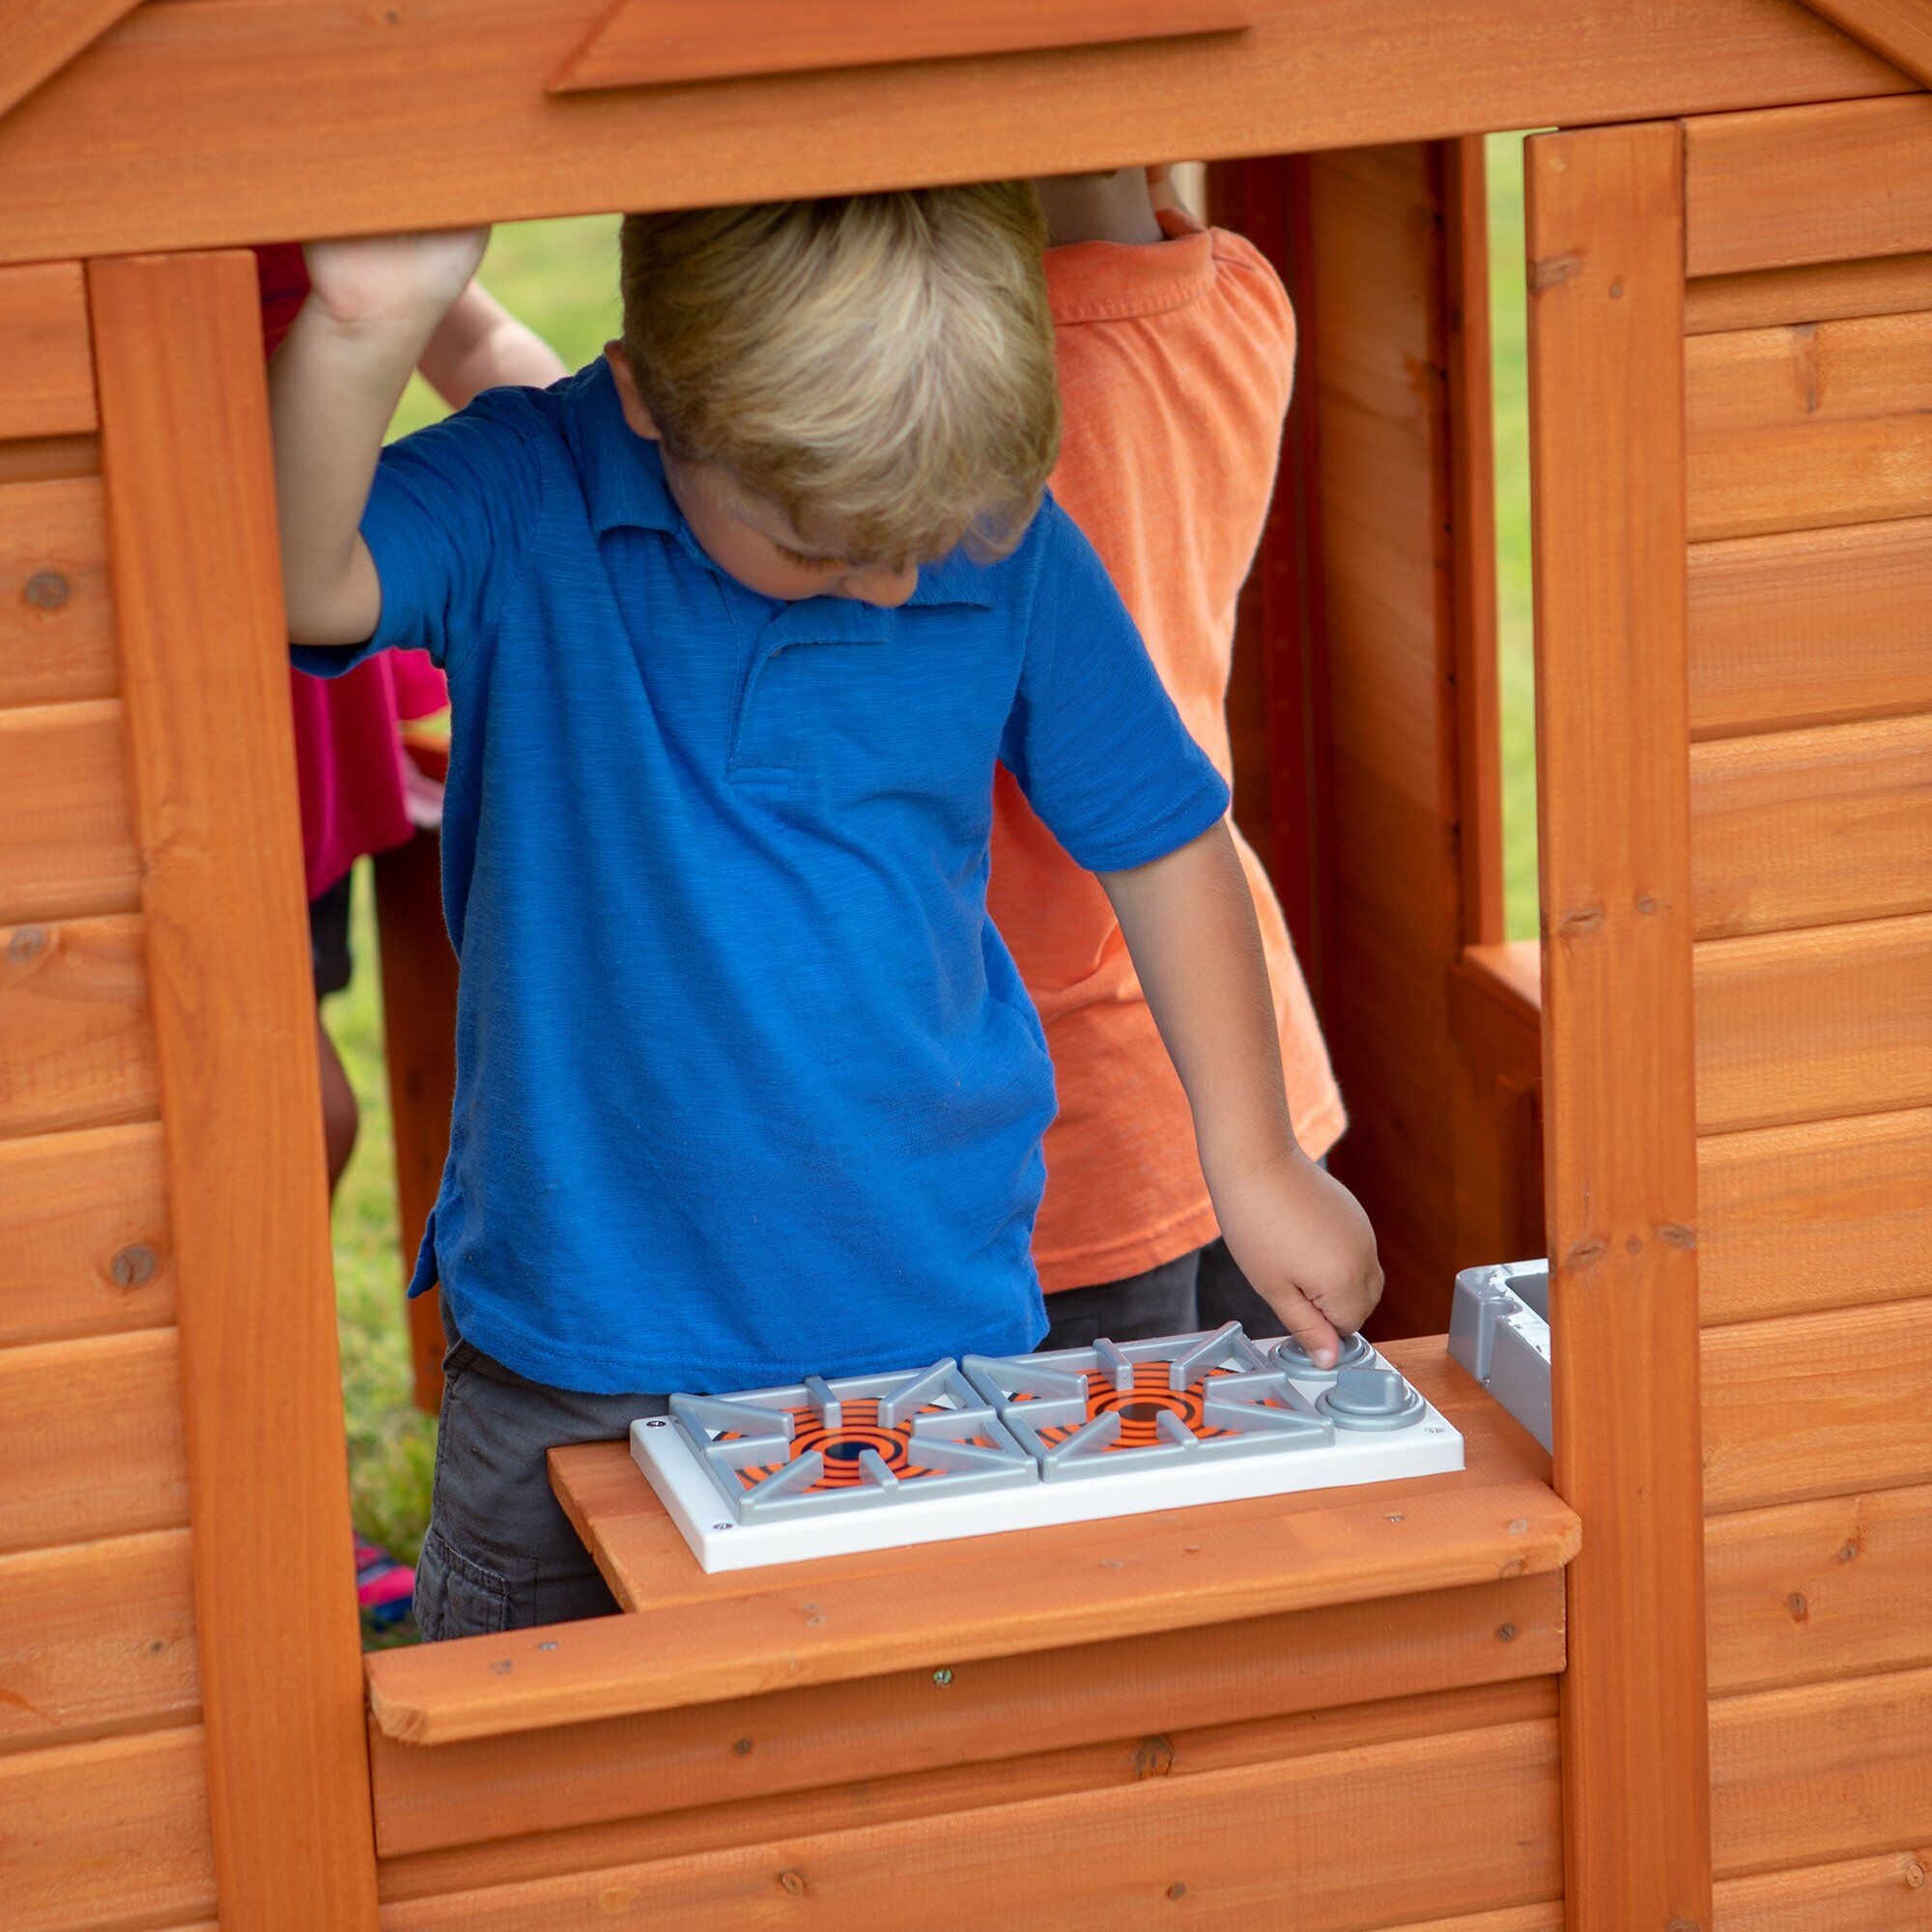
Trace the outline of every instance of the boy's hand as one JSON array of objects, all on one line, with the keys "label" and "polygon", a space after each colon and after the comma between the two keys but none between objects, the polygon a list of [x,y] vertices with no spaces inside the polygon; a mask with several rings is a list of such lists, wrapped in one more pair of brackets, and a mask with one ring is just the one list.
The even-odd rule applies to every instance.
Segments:
[{"label": "boy's hand", "polygon": [[336,326],[347,328],[396,327],[425,332],[432,329],[473,279],[491,232],[486,228],[350,239],[305,244],[304,257],[311,284],[310,304]]},{"label": "boy's hand", "polygon": [[1357,1330],[1378,1301],[1384,1284],[1374,1235],[1366,1214],[1350,1191],[1297,1151],[1214,1191],[1215,1207],[1229,1250],[1250,1283],[1280,1318],[1286,1330],[1322,1366],[1333,1366],[1341,1336]]}]

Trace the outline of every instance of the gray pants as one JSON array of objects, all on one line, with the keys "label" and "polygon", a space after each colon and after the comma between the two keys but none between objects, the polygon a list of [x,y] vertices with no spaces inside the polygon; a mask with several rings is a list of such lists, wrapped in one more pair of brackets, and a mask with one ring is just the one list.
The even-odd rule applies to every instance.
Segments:
[{"label": "gray pants", "polygon": [[613,1613],[618,1606],[550,1488],[545,1457],[551,1447],[626,1437],[633,1418],[666,1412],[666,1397],[656,1394],[589,1395],[535,1382],[501,1365],[460,1337],[445,1306],[443,1319],[447,1342],[430,1522],[416,1571],[415,1618],[425,1642]]}]

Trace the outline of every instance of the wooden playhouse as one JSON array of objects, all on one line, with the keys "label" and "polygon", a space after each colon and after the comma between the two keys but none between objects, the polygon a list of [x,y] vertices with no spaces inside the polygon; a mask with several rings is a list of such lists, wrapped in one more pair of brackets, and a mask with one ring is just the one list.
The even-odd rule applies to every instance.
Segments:
[{"label": "wooden playhouse", "polygon": [[[1301,1932],[1892,1932],[1932,1915],[1932,9],[1899,0],[1005,0],[898,7],[715,0],[0,0],[0,1921],[15,1932],[561,1932],[561,1928],[1271,1926]],[[1282,883],[1354,1112],[1341,1165],[1381,1232],[1391,1351],[1468,1434],[1463,1474],[728,1577],[699,1575],[616,1449],[558,1459],[557,1482],[632,1615],[369,1659],[357,1641],[251,242],[1208,156],[1215,203],[1281,260],[1306,329],[1300,410],[1240,648],[1238,810]],[[1513,949],[1500,931],[1480,131],[1529,127],[1529,170],[1543,942]],[[1554,1268],[1555,1465],[1442,1356],[1447,1286],[1458,1264],[1548,1251]]]}]

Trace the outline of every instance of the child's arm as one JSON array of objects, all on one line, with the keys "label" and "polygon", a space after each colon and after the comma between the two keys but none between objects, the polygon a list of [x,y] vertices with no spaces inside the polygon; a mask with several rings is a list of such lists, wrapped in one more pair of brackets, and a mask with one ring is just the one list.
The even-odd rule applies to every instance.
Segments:
[{"label": "child's arm", "polygon": [[461,409],[484,389],[499,386],[546,387],[569,373],[560,355],[533,330],[505,310],[479,282],[472,280],[460,294],[433,333],[417,364],[424,378],[452,408]]},{"label": "child's arm", "polygon": [[305,250],[312,288],[270,366],[269,378],[285,599],[291,639],[297,643],[332,646],[358,644],[373,635],[382,612],[381,589],[372,557],[358,531],[385,430],[405,385],[448,308],[469,282],[481,258],[487,230],[316,243]]},{"label": "child's arm", "polygon": [[1352,1333],[1375,1306],[1383,1286],[1373,1231],[1355,1197],[1304,1155],[1294,1138],[1284,1086],[1272,1001],[1249,887],[1225,822],[1217,822],[1199,838],[1151,864],[1099,875],[1118,916],[1148,1002],[1191,1103],[1202,1165],[1224,1237],[1244,1273],[1296,1339],[1323,1365],[1334,1361],[1339,1331]]}]

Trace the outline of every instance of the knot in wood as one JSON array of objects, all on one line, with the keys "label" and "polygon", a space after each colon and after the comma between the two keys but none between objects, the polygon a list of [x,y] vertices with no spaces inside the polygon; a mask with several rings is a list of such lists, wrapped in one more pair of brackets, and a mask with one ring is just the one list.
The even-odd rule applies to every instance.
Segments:
[{"label": "knot in wood", "polygon": [[1698,1244],[1693,1229],[1682,1224],[1667,1223],[1657,1226],[1654,1231],[1656,1237],[1664,1244],[1688,1252],[1694,1252]]},{"label": "knot in wood", "polygon": [[1607,1250],[1607,1242],[1601,1236],[1589,1236],[1574,1244],[1567,1252],[1564,1259],[1566,1267],[1575,1272],[1586,1272],[1603,1259]]},{"label": "knot in wood", "polygon": [[136,1243],[123,1248],[114,1256],[111,1265],[112,1278],[117,1286],[126,1289],[139,1288],[152,1279],[156,1268],[156,1260],[152,1249],[144,1244]]},{"label": "knot in wood", "polygon": [[27,580],[23,588],[23,600],[33,608],[47,611],[59,609],[67,602],[71,594],[70,581],[59,571],[42,570],[34,573]]},{"label": "knot in wood", "polygon": [[794,1868],[787,1868],[779,1874],[779,1882],[782,1889],[791,1895],[803,1896],[808,1889],[804,1875]]},{"label": "knot in wood", "polygon": [[44,926],[29,925],[15,929],[9,942],[8,951],[10,959],[16,964],[26,964],[39,956],[46,948],[48,935]]},{"label": "knot in wood", "polygon": [[1600,904],[1576,908],[1564,914],[1558,923],[1557,929],[1559,937],[1577,937],[1600,929],[1604,925],[1605,917],[1604,908]]},{"label": "knot in wood", "polygon": [[1133,1763],[1134,1777],[1138,1780],[1166,1776],[1172,1771],[1174,1753],[1171,1742],[1166,1736],[1155,1735],[1144,1738],[1136,1751]]},{"label": "knot in wood", "polygon": [[1169,1900],[1178,1902],[1185,1896],[1187,1889],[1185,1883],[1181,1881],[1176,1881],[1167,1888],[1166,1895]]}]

